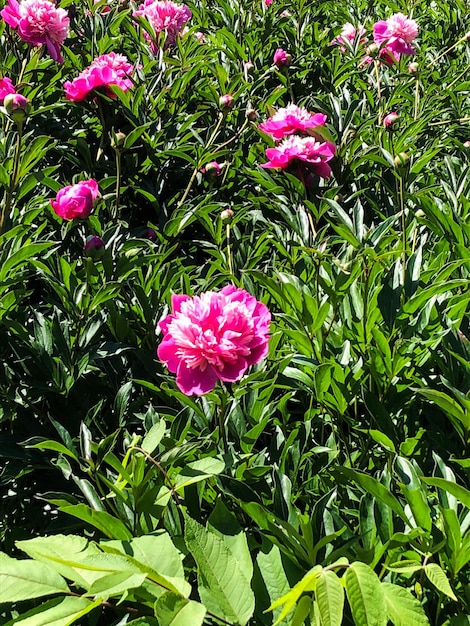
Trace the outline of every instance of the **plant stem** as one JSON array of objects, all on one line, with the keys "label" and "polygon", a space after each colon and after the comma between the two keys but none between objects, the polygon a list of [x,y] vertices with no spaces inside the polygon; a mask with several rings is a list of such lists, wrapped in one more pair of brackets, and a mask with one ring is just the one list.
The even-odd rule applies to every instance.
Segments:
[{"label": "plant stem", "polygon": [[414,121],[416,121],[418,117],[419,103],[419,79],[417,78],[416,77],[415,86],[414,108],[414,118],[413,116]]},{"label": "plant stem", "polygon": [[112,219],[116,222],[119,217],[119,212],[121,189],[121,158],[122,154],[120,148],[115,149],[116,157],[116,201],[114,214]]},{"label": "plant stem", "polygon": [[378,121],[379,125],[382,124],[382,97],[381,90],[380,73],[380,69],[379,62],[374,58],[374,66],[376,78],[377,96],[379,110],[378,108]]},{"label": "plant stem", "polygon": [[401,217],[402,241],[402,278],[403,294],[404,294],[406,275],[406,219],[404,201],[403,178],[400,174],[398,184],[398,195],[399,205]]},{"label": "plant stem", "polygon": [[458,46],[459,44],[468,39],[467,34],[466,34],[451,46],[445,50],[432,61],[428,64],[428,67],[432,67],[435,63],[448,53]]},{"label": "plant stem", "polygon": [[231,231],[229,222],[226,225],[226,230],[227,252],[227,257],[229,268],[229,272],[232,277],[234,276],[233,260],[232,255],[230,239],[230,235]]},{"label": "plant stem", "polygon": [[224,452],[227,453],[228,451],[228,445],[225,427],[225,412],[227,401],[227,390],[223,386],[221,396],[221,402],[217,412],[218,414],[219,442],[221,437],[223,442]]}]

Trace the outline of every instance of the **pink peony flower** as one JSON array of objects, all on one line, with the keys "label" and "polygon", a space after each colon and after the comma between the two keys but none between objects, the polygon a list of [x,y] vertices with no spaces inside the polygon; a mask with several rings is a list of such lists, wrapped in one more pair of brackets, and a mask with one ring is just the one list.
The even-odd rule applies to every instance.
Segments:
[{"label": "pink peony flower", "polygon": [[412,44],[418,33],[418,26],[415,20],[407,18],[403,13],[398,13],[393,15],[385,21],[380,21],[374,24],[373,28],[374,32],[374,42],[378,45],[384,46],[394,54],[405,54],[410,55],[415,54],[415,49]]},{"label": "pink peony flower", "polygon": [[67,12],[61,8],[56,8],[55,4],[47,0],[23,0],[19,3],[15,0],[10,0],[0,13],[5,22],[9,24],[13,29],[18,29],[18,35],[23,41],[36,46],[45,45],[51,57],[62,64],[63,58],[60,51],[60,47],[68,36],[69,20]]},{"label": "pink peony flower", "polygon": [[366,40],[363,36],[366,32],[364,27],[360,24],[357,28],[351,23],[348,22],[343,25],[341,32],[331,43],[340,45],[342,51],[346,52],[348,48],[344,45],[346,44],[350,45],[355,41],[356,37],[360,37],[360,40],[363,44]]},{"label": "pink peony flower", "polygon": [[399,116],[396,112],[392,112],[388,114],[383,118],[383,123],[386,128],[392,128],[396,121],[398,120]]},{"label": "pink peony flower", "polygon": [[286,136],[296,133],[308,133],[309,130],[325,124],[327,119],[326,115],[319,113],[310,113],[303,107],[299,107],[294,104],[289,104],[286,108],[281,108],[270,118],[259,126],[260,130],[270,135],[277,140],[281,139]]},{"label": "pink peony flower", "polygon": [[79,219],[85,219],[89,216],[95,205],[99,194],[98,183],[93,179],[78,182],[74,185],[67,186],[59,190],[55,200],[50,200],[50,204],[56,214],[66,220]]},{"label": "pink peony flower", "polygon": [[[167,0],[145,0],[133,14],[134,16],[141,17],[147,20],[152,27],[158,40],[160,33],[165,33],[165,47],[174,45],[186,22],[190,20],[192,16],[190,9],[184,4],[180,4]],[[159,47],[157,42],[146,32],[144,32],[144,38],[151,43],[151,50],[155,55],[158,51]]]},{"label": "pink peony flower", "polygon": [[17,123],[22,124],[29,114],[31,107],[29,99],[18,93],[10,93],[5,96],[3,103],[3,105],[8,115]]},{"label": "pink peony flower", "polygon": [[278,68],[287,67],[288,67],[290,63],[291,57],[286,51],[280,48],[278,48],[275,52],[273,58],[273,62]]},{"label": "pink peony flower", "polygon": [[297,162],[301,162],[305,164],[308,170],[322,178],[328,178],[331,174],[331,169],[327,162],[333,158],[337,147],[332,142],[320,142],[312,137],[302,137],[296,135],[284,138],[280,144],[273,148],[268,148],[266,152],[269,162],[261,165],[264,168],[277,168],[286,169]]},{"label": "pink peony flower", "polygon": [[95,90],[103,87],[105,92],[110,98],[115,96],[107,87],[114,85],[126,91],[132,87],[133,83],[128,76],[132,73],[134,68],[125,56],[112,52],[100,56],[94,59],[90,66],[81,72],[78,77],[71,81],[67,81],[63,84],[67,100],[76,102],[84,100]]},{"label": "pink peony flower", "polygon": [[210,161],[206,166],[201,169],[201,173],[207,177],[208,178],[216,178],[221,175],[222,169],[221,165],[216,161]]},{"label": "pink peony flower", "polygon": [[268,349],[269,327],[271,316],[266,306],[258,301],[245,290],[230,285],[225,287],[219,292],[205,292],[200,296],[172,295],[172,313],[158,324],[164,336],[157,352],[159,359],[164,362],[170,372],[176,373],[176,382],[181,391],[187,395],[202,395],[214,389],[217,381],[234,382],[240,380],[249,366],[259,362],[267,355]]},{"label": "pink peony flower", "polygon": [[16,92],[15,88],[10,78],[6,77],[0,79],[0,105],[2,104],[6,96],[10,94],[15,94]]}]

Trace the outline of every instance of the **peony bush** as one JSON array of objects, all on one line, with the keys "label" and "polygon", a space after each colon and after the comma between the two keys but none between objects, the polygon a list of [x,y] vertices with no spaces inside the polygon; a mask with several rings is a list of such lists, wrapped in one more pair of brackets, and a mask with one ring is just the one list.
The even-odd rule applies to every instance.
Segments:
[{"label": "peony bush", "polygon": [[95,1],[3,0],[0,10],[0,618],[3,625],[170,626],[233,625],[466,626],[469,613],[470,511],[469,454],[470,438],[470,249],[468,65],[468,8],[463,0],[429,4],[287,3],[282,0]]}]

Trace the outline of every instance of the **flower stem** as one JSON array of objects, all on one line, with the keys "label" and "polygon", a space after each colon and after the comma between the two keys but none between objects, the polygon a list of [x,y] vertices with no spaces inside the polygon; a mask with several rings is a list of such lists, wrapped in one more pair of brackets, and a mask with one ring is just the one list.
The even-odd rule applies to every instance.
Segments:
[{"label": "flower stem", "polygon": [[227,453],[228,451],[228,444],[226,432],[225,427],[225,412],[227,401],[227,390],[223,387],[221,395],[221,401],[217,411],[218,415],[219,442],[221,438],[223,442],[224,452]]},{"label": "flower stem", "polygon": [[403,178],[400,174],[398,185],[398,196],[401,218],[402,240],[402,281],[403,293],[404,295],[406,276],[406,256],[407,258],[406,249],[406,219],[404,201]]},{"label": "flower stem", "polygon": [[230,239],[231,233],[230,225],[228,222],[226,225],[226,230],[227,252],[227,257],[229,268],[229,272],[232,277],[234,276],[233,260],[232,255]]},{"label": "flower stem", "polygon": [[459,44],[468,39],[468,33],[465,34],[465,35],[452,45],[444,51],[428,64],[428,67],[432,67],[435,63],[459,45]]},{"label": "flower stem", "polygon": [[376,78],[377,93],[378,107],[379,105],[378,116],[378,121],[379,125],[382,124],[382,97],[381,90],[380,71],[379,62],[374,58],[374,66]]},{"label": "flower stem", "polygon": [[414,108],[414,114],[413,118],[415,122],[416,121],[418,117],[419,103],[419,97],[420,99],[419,92],[419,79],[417,78],[415,82],[415,87]]},{"label": "flower stem", "polygon": [[119,216],[120,199],[121,191],[121,151],[119,148],[115,150],[116,156],[116,201],[114,214],[112,219],[116,222]]}]

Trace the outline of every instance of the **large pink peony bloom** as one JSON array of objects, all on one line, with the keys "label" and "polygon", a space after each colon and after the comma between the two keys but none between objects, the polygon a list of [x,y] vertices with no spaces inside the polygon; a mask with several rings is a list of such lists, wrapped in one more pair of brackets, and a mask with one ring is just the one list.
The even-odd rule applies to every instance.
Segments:
[{"label": "large pink peony bloom", "polygon": [[[165,34],[165,47],[174,45],[186,22],[190,20],[192,16],[190,9],[184,4],[180,4],[167,0],[145,0],[133,14],[134,16],[143,17],[149,22],[155,32],[158,41],[160,32]],[[151,43],[151,50],[155,54],[159,51],[158,42],[154,40],[146,31],[143,36]]]},{"label": "large pink peony bloom", "polygon": [[89,179],[76,184],[67,186],[59,190],[56,196],[55,200],[50,200],[50,204],[56,214],[66,220],[79,219],[85,219],[89,216],[95,205],[99,194],[98,183],[93,179]]},{"label": "large pink peony bloom", "polygon": [[56,8],[55,4],[47,0],[23,0],[19,3],[15,0],[8,0],[7,4],[0,13],[5,22],[18,31],[20,38],[24,41],[36,46],[46,45],[51,57],[56,61],[63,63],[60,47],[68,36],[69,20],[67,12],[61,8]]},{"label": "large pink peony bloom", "polygon": [[169,370],[177,375],[176,382],[181,391],[188,395],[202,395],[212,390],[218,380],[229,382],[239,381],[248,367],[262,360],[268,353],[269,324],[271,317],[269,310],[246,291],[230,285],[217,292],[206,292],[200,296],[172,295],[172,313],[158,324],[164,336],[157,352],[159,359],[163,361]]},{"label": "large pink peony bloom", "polygon": [[410,55],[415,54],[415,49],[412,44],[418,33],[418,26],[415,20],[407,18],[403,13],[398,13],[393,15],[385,21],[380,21],[374,24],[373,28],[374,32],[374,42],[378,45],[384,46],[394,54],[394,56],[402,54]]},{"label": "large pink peony bloom", "polygon": [[132,80],[128,77],[133,71],[133,66],[125,56],[112,52],[100,56],[94,59],[90,66],[81,72],[78,77],[71,81],[64,82],[64,89],[66,93],[66,99],[77,102],[85,99],[96,89],[103,88],[109,97],[115,96],[107,87],[114,85],[119,87],[124,91],[130,89],[133,84]]},{"label": "large pink peony bloom", "polygon": [[279,140],[286,136],[301,132],[306,134],[311,129],[324,125],[327,119],[326,115],[318,113],[310,113],[303,107],[299,107],[294,104],[289,104],[286,108],[281,108],[270,118],[259,126],[262,131],[270,135],[275,139]]},{"label": "large pink peony bloom", "polygon": [[15,88],[10,78],[6,77],[0,79],[0,105],[2,104],[6,96],[10,94],[15,94],[16,92]]},{"label": "large pink peony bloom", "polygon": [[277,168],[286,169],[292,165],[299,161],[308,166],[309,171],[323,178],[328,178],[331,174],[331,169],[327,162],[333,158],[337,147],[332,142],[320,142],[312,137],[302,137],[295,135],[286,138],[274,148],[269,148],[265,151],[270,162],[260,165],[264,168]]}]

